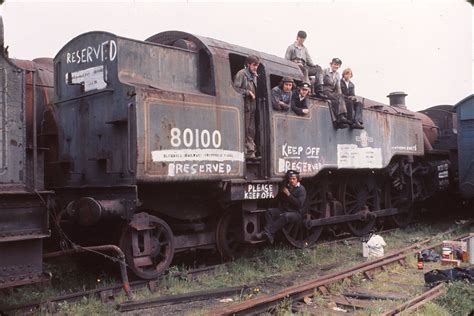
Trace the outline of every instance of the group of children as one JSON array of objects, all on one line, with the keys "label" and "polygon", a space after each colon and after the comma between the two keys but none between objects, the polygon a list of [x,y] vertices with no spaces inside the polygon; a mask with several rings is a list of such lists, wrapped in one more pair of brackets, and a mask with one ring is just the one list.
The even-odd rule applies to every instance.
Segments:
[{"label": "group of children", "polygon": [[[307,115],[309,112],[307,95],[311,95],[328,101],[335,118],[335,127],[340,128],[346,128],[363,129],[362,112],[363,104],[356,99],[355,92],[355,87],[351,80],[353,74],[350,68],[344,69],[342,79],[337,71],[343,63],[339,58],[332,58],[329,68],[323,70],[319,65],[314,64],[308,51],[304,44],[307,34],[303,31],[299,31],[295,42],[288,47],[285,58],[297,64],[304,76],[304,80],[296,90],[293,78],[283,77],[279,85],[272,89],[271,94],[273,109],[280,111],[289,111],[290,109],[299,115]],[[257,159],[256,154],[255,136],[256,130],[255,122],[257,79],[257,71],[260,61],[257,56],[251,55],[246,58],[245,67],[236,74],[233,84],[236,90],[240,92],[244,98],[245,122],[245,153],[247,159]],[[311,75],[314,79],[310,80]]]},{"label": "group of children", "polygon": [[[344,69],[342,79],[337,71],[343,63],[339,58],[332,58],[329,68],[323,70],[319,65],[314,64],[308,51],[304,44],[307,34],[303,31],[299,31],[295,42],[288,47],[285,56],[285,58],[297,64],[302,71],[305,78],[299,89],[300,91],[299,97],[302,98],[301,88],[306,89],[310,86],[311,94],[317,97],[328,100],[331,104],[331,108],[336,118],[336,128],[348,128],[363,129],[362,114],[362,105],[355,96],[355,87],[350,79],[353,76],[351,68]],[[309,76],[314,76],[314,80],[310,81]],[[301,113],[294,109],[297,114]],[[277,90],[281,88],[273,88]]]}]

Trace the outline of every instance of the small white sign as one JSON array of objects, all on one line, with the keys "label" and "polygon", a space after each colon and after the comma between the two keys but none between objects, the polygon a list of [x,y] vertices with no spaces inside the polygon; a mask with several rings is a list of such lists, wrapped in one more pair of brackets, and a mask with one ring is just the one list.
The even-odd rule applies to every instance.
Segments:
[{"label": "small white sign", "polygon": [[247,184],[244,193],[244,199],[270,199],[275,198],[275,196],[278,192],[276,186],[275,188],[273,184]]},{"label": "small white sign", "polygon": [[382,157],[381,148],[377,148],[367,147],[360,148],[356,145],[352,144],[337,144],[337,160],[339,168],[382,168]]},{"label": "small white sign", "polygon": [[105,70],[103,65],[93,67],[78,71],[66,74],[66,84],[84,84],[84,91],[100,90],[106,88],[107,84],[105,81],[105,77],[106,73],[104,73]]},{"label": "small white sign", "polygon": [[236,151],[229,150],[215,149],[172,149],[170,150],[157,150],[151,152],[153,162],[173,162],[196,161],[213,161],[218,162],[231,161],[235,161],[244,162],[244,153]]}]

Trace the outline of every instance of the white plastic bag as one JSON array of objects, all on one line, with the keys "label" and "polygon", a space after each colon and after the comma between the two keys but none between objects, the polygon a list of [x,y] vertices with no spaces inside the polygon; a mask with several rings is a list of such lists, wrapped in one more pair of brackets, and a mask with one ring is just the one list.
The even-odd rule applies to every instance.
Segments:
[{"label": "white plastic bag", "polygon": [[374,258],[383,257],[384,255],[384,246],[386,246],[386,244],[384,240],[380,235],[375,234],[371,236],[371,238],[367,241],[368,253],[368,257],[370,258]]}]

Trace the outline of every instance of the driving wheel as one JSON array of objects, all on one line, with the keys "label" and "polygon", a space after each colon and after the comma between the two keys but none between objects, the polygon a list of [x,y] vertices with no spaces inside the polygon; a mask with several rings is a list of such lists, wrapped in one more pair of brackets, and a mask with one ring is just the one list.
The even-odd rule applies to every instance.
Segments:
[{"label": "driving wheel", "polygon": [[303,220],[296,223],[290,223],[283,228],[283,233],[290,244],[297,248],[312,247],[319,238],[323,230],[324,226],[315,226],[310,228],[306,228],[305,221],[324,218],[329,216],[329,212],[327,202],[326,186],[322,185],[319,186],[312,183],[307,185],[306,184],[307,194],[305,204],[303,208]]},{"label": "driving wheel", "polygon": [[347,176],[340,185],[339,195],[342,203],[343,209],[345,215],[351,215],[359,213],[365,217],[361,220],[351,221],[346,223],[345,225],[352,234],[356,236],[363,236],[369,233],[373,228],[376,222],[375,217],[370,217],[370,212],[378,210],[380,206],[380,202],[379,193],[373,176],[350,176],[352,177]]},{"label": "driving wheel", "polygon": [[119,244],[125,255],[126,261],[129,268],[134,274],[143,279],[154,279],[160,276],[169,266],[173,258],[174,252],[174,237],[171,229],[167,223],[160,219],[145,212],[133,214],[132,219],[123,229]]}]

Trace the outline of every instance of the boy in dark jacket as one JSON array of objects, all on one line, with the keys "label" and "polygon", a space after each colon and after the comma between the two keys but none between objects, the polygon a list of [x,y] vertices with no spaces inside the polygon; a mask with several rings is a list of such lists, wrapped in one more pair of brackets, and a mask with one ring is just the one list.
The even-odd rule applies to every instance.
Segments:
[{"label": "boy in dark jacket", "polygon": [[288,170],[286,174],[287,183],[282,187],[277,197],[280,201],[280,207],[276,208],[269,208],[265,214],[266,224],[262,233],[257,234],[257,239],[266,238],[271,243],[273,243],[275,233],[288,223],[294,223],[303,219],[303,209],[306,198],[306,191],[303,185],[299,181],[299,173],[294,170]]},{"label": "boy in dark jacket", "polygon": [[310,90],[310,86],[309,83],[302,83],[298,89],[294,91],[291,100],[291,108],[296,114],[301,115],[306,115],[309,113],[308,104],[308,99],[307,97]]},{"label": "boy in dark jacket", "polygon": [[342,93],[344,97],[348,115],[348,119],[352,128],[359,129],[363,129],[362,112],[363,104],[356,99],[355,94],[355,86],[350,79],[353,75],[352,71],[349,67],[343,71],[341,80],[340,84]]},{"label": "boy in dark jacket", "polygon": [[233,84],[235,89],[242,94],[244,100],[245,122],[245,155],[247,159],[255,159],[257,150],[255,142],[256,127],[255,123],[256,102],[257,80],[257,70],[261,61],[257,56],[251,55],[246,58],[244,68],[239,71],[235,76]]},{"label": "boy in dark jacket", "polygon": [[272,103],[272,107],[276,110],[281,111],[288,111],[291,105],[292,89],[294,85],[294,81],[288,77],[283,77],[283,78],[279,85],[275,87],[271,90]]}]

